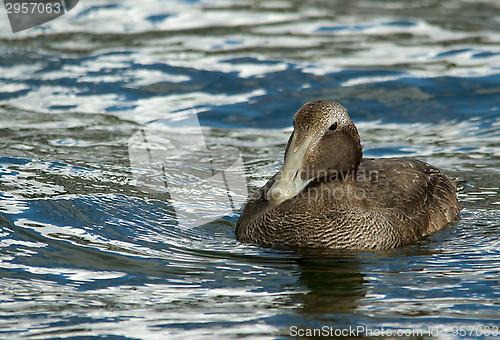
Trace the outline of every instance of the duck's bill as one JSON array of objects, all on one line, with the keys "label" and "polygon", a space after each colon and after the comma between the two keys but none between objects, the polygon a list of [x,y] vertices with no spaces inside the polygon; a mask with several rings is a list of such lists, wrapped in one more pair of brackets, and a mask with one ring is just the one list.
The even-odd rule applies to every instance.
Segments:
[{"label": "duck's bill", "polygon": [[291,141],[284,163],[276,178],[276,180],[267,193],[267,198],[271,206],[276,206],[300,193],[313,179],[303,180],[301,177],[302,168],[305,156],[313,137],[309,137],[303,140],[300,144],[296,145],[297,137],[295,133]]}]

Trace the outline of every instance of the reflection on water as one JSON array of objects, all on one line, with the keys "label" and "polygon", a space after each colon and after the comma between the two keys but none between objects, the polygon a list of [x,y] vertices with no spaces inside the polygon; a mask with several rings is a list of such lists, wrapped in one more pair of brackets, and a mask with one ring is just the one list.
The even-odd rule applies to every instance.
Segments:
[{"label": "reflection on water", "polygon": [[308,293],[298,298],[297,302],[302,304],[302,313],[305,315],[317,315],[323,318],[337,320],[338,315],[347,314],[352,314],[366,293],[366,289],[364,286],[364,276],[361,274],[358,261],[348,258],[334,258],[332,259],[305,259],[300,261],[300,273],[299,282],[303,284],[309,289]]},{"label": "reflection on water", "polygon": [[[238,1],[107,1],[86,0],[61,18],[35,29],[12,34],[7,21],[0,21],[0,274],[0,333],[5,337],[121,336],[125,338],[260,338],[289,337],[292,325],[305,329],[357,326],[397,329],[439,329],[441,337],[453,337],[452,328],[498,326],[500,201],[500,123],[499,88],[500,42],[497,1],[342,1]],[[242,157],[249,191],[257,190],[280,167],[294,112],[305,102],[316,98],[337,100],[347,107],[360,132],[365,157],[417,157],[442,169],[448,175],[462,180],[459,195],[462,211],[459,219],[446,229],[406,248],[376,253],[274,250],[238,243],[233,236],[238,210],[198,228],[182,228],[167,192],[144,192],[135,185],[129,160],[128,140],[148,123],[195,107],[208,149],[218,153],[222,163],[232,158],[219,150],[238,150]],[[206,188],[192,201],[192,207],[214,202]],[[175,162],[166,165],[165,176],[179,173]]]}]

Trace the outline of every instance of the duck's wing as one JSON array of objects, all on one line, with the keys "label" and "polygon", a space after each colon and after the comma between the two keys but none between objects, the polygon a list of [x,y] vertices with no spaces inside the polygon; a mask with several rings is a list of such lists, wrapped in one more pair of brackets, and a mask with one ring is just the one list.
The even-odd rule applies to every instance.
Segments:
[{"label": "duck's wing", "polygon": [[267,210],[271,208],[267,199],[267,193],[272,185],[273,185],[276,179],[277,174],[275,174],[263,187],[256,191],[252,197],[248,201],[244,207],[240,216],[238,220],[235,232],[238,240],[244,240],[243,234],[245,233],[247,228],[251,222],[253,218],[262,214]]},{"label": "duck's wing", "polygon": [[424,236],[444,227],[458,216],[459,209],[458,202],[454,183],[438,169],[424,162],[408,159],[364,159],[358,171],[358,183],[366,192],[366,196],[378,206],[395,210],[400,215],[401,220],[412,221],[416,232]]}]

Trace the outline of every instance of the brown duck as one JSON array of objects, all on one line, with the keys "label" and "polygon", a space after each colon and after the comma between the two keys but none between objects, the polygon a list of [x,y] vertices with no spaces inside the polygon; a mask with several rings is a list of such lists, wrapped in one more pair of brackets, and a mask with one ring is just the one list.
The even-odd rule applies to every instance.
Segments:
[{"label": "brown duck", "polygon": [[363,159],[359,135],[345,108],[336,102],[314,101],[304,105],[294,116],[294,129],[286,147],[283,166],[246,204],[237,223],[236,236],[239,241],[274,247],[296,247],[352,249],[386,249],[407,245],[446,226],[457,217],[459,210],[455,186],[439,169],[418,160],[389,158]]}]

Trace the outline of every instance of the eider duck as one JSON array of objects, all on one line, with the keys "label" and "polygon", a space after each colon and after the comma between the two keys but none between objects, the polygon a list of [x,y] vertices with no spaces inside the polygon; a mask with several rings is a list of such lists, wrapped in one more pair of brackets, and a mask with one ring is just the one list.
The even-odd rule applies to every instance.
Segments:
[{"label": "eider duck", "polygon": [[424,162],[412,159],[390,158],[362,159],[362,150],[358,131],[344,107],[337,102],[314,101],[306,104],[295,114],[293,123],[294,129],[287,143],[282,167],[244,206],[236,228],[236,238],[241,242],[273,247],[349,249],[388,249],[407,245],[443,228],[458,216],[459,207],[454,183],[438,169]]}]

